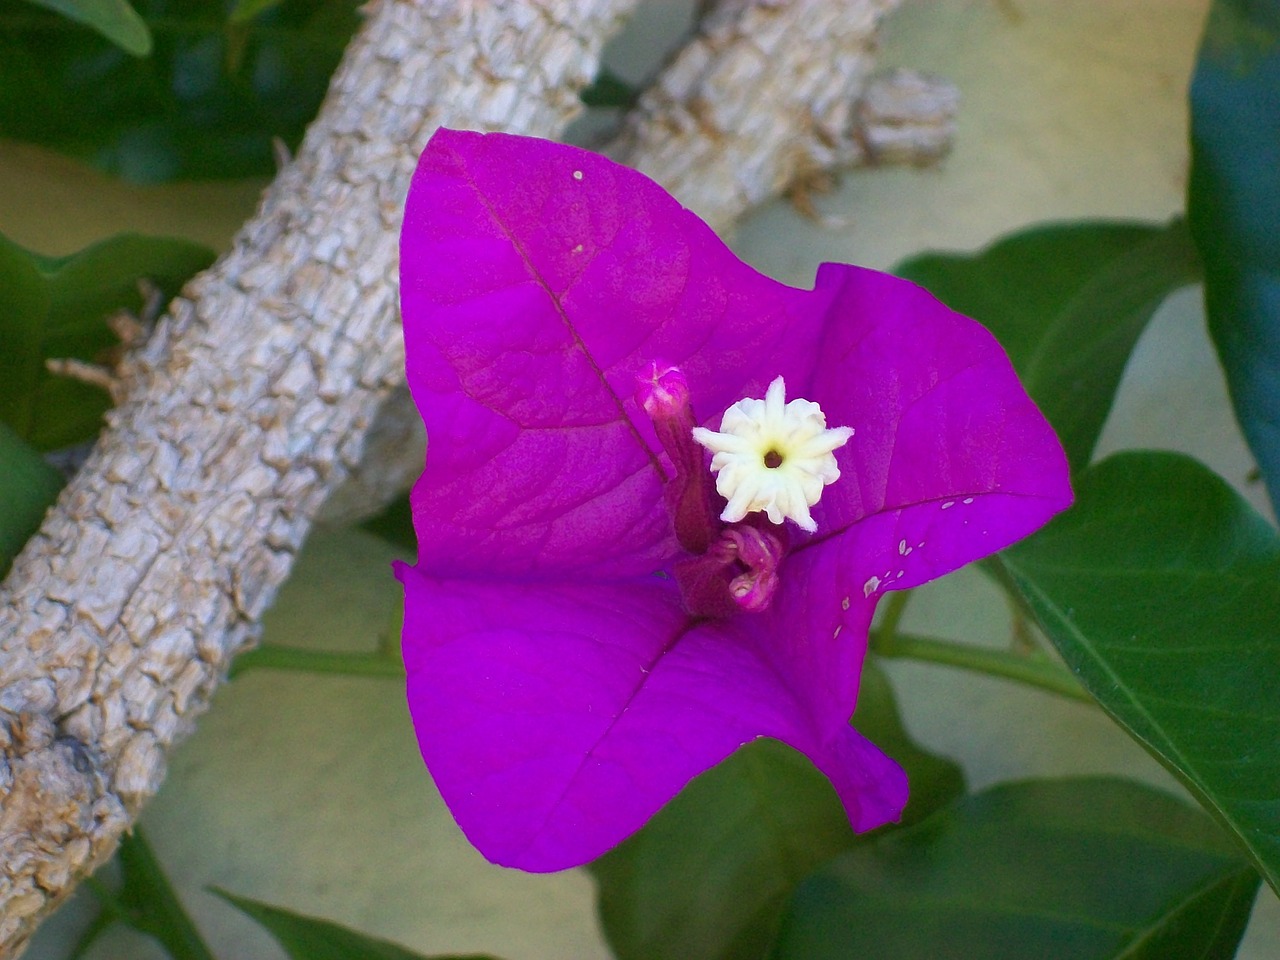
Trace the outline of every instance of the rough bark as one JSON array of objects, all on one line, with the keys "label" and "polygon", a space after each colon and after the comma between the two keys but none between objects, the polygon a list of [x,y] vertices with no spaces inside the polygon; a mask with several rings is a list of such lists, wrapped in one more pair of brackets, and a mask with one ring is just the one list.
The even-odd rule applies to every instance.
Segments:
[{"label": "rough bark", "polygon": [[850,164],[863,163],[875,165],[894,163],[916,166],[927,166],[938,162],[950,151],[955,134],[955,124],[960,102],[960,92],[950,81],[924,73],[905,69],[895,69],[873,77],[858,105],[855,123],[840,154],[840,162]]},{"label": "rough bark", "polygon": [[858,104],[874,65],[881,21],[901,0],[791,0],[787,2],[718,1],[710,9],[697,36],[678,53],[641,97],[614,146],[615,154],[650,175],[719,230],[727,228],[738,213],[780,192],[799,179],[855,158],[860,153],[855,134]]},{"label": "rough bark", "polygon": [[0,956],[16,956],[41,917],[105,857],[164,775],[166,749],[190,729],[237,650],[254,641],[258,620],[284,578],[320,504],[359,457],[367,426],[390,388],[402,378],[403,353],[396,308],[396,240],[401,208],[414,162],[431,131],[441,124],[556,136],[578,109],[576,91],[594,75],[600,47],[634,0],[378,0],[335,76],[328,97],[295,160],[283,170],[229,253],[189,285],[124,373],[130,394],[109,418],[108,429],[0,588]]}]

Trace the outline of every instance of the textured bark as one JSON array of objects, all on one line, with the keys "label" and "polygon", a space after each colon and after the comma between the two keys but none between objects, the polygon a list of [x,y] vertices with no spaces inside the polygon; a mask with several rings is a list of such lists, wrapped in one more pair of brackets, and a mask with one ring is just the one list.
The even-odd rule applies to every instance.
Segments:
[{"label": "textured bark", "polygon": [[926,166],[936,163],[949,153],[955,134],[955,123],[960,101],[959,90],[949,80],[910,70],[898,69],[873,77],[857,107],[856,120],[841,152],[841,160],[849,164],[900,164]]},{"label": "textured bark", "polygon": [[612,152],[659,182],[718,230],[726,229],[739,213],[782,191],[801,178],[859,158],[863,152],[856,135],[858,105],[874,65],[879,25],[901,0],[792,0],[786,2],[719,1],[712,6],[697,36],[675,56],[631,112]]},{"label": "textured bark", "polygon": [[[945,157],[953,141],[960,94],[949,81],[904,69],[872,76],[879,21],[898,0],[803,0],[793,3],[722,1],[712,5],[704,29],[666,66],[627,121],[623,133],[605,152],[654,178],[723,234],[746,210],[818,173],[860,164],[901,163],[924,166]],[[322,520],[334,524],[355,522],[375,514],[407,489],[421,470],[427,441],[407,388],[397,387],[377,415],[362,462],[324,508]]]},{"label": "textured bark", "polygon": [[634,0],[412,0],[378,0],[335,76],[328,97],[295,160],[283,170],[229,253],[187,287],[123,374],[130,391],[90,457],[14,566],[0,593],[0,956],[16,956],[41,917],[113,850],[117,838],[162,781],[166,750],[190,729],[237,650],[254,641],[259,618],[288,572],[317,509],[359,456],[369,421],[390,388],[402,378],[403,351],[397,318],[396,243],[402,204],[416,157],[438,124],[557,136],[579,107],[575,92],[595,74],[600,47]]}]

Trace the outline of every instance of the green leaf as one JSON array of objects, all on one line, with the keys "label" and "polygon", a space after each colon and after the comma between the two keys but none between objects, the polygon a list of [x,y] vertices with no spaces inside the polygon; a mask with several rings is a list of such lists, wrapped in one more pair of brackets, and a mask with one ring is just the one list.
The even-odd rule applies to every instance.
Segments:
[{"label": "green leaf", "polygon": [[1280,4],[1250,0],[1216,0],[1212,6],[1190,91],[1192,160],[1187,207],[1192,231],[1205,264],[1205,297],[1210,331],[1224,366],[1237,418],[1259,464],[1275,509],[1280,513],[1280,230],[1280,56]]},{"label": "green leaf", "polygon": [[62,476],[45,462],[41,456],[4,423],[0,421],[0,580],[5,575],[13,559],[40,524],[45,512],[55,499],[63,484]]},{"label": "green leaf", "polygon": [[118,310],[141,311],[144,300],[137,283],[142,277],[154,282],[166,296],[174,293],[187,278],[213,261],[212,251],[186,240],[120,234],[64,258],[48,258],[29,252],[0,235],[0,290],[5,290],[5,309],[0,312],[0,386],[0,419],[39,450],[55,449],[93,438],[100,428],[101,417],[110,404],[106,392],[94,386],[47,372],[44,361],[51,358],[71,358],[98,363],[120,343],[104,321]]},{"label": "green leaf", "polygon": [[394,500],[379,513],[360,523],[361,528],[379,537],[394,546],[403,550],[411,557],[417,554],[417,539],[413,524],[412,511],[409,495],[405,493]]},{"label": "green leaf", "polygon": [[[850,831],[848,819],[828,782],[805,757],[775,741],[755,741],[691,783],[640,832],[590,866],[598,884],[600,913],[607,937],[620,960],[760,960],[775,934],[781,907],[798,880],[818,864],[861,841]],[[922,751],[905,736],[887,679],[875,664],[866,664],[855,724],[908,770],[913,790],[907,817],[923,816],[964,792],[963,775],[955,764]]]},{"label": "green leaf", "polygon": [[175,960],[214,960],[214,957],[185,911],[139,827],[135,826],[132,834],[125,835],[117,852],[123,875],[123,883],[117,902],[125,913],[117,918],[160,942]]},{"label": "green leaf", "polygon": [[242,24],[252,19],[261,13],[280,5],[284,0],[236,0],[235,4],[230,13],[229,20],[232,24]]},{"label": "green leaf", "polygon": [[[213,888],[213,892],[266,928],[279,943],[292,960],[429,960],[421,955],[407,950],[389,941],[362,934],[326,920],[299,914]],[[433,956],[430,960],[494,960],[480,955]]]},{"label": "green leaf", "polygon": [[1001,341],[1029,393],[1056,429],[1074,470],[1088,464],[1130,355],[1152,315],[1170,293],[1200,278],[1197,257],[1185,224],[1176,220],[1165,226],[1124,223],[1086,222],[1039,226],[1008,236],[976,255],[927,254],[902,263],[894,272],[923,285],[951,307],[980,321]]},{"label": "green leaf", "polygon": [[66,960],[81,960],[98,939],[116,922],[113,913],[108,909],[102,908],[93,918],[77,940]]},{"label": "green leaf", "polygon": [[602,68],[593,83],[581,91],[580,98],[584,105],[591,107],[609,107],[627,109],[634,105],[638,98],[640,91],[606,68]]},{"label": "green leaf", "polygon": [[34,4],[47,8],[97,31],[109,41],[135,57],[144,57],[150,54],[152,47],[152,39],[149,29],[137,12],[126,0],[28,0]]},{"label": "green leaf", "polygon": [[889,834],[848,852],[802,882],[788,908],[772,958],[776,960],[1029,960],[1204,960],[1231,957],[1243,932],[1259,880],[1207,817],[1148,787],[1116,779],[1084,778],[1001,785],[969,798],[910,829]]},{"label": "green leaf", "polygon": [[41,144],[82,159],[104,170],[136,182],[271,175],[277,166],[273,140],[279,138],[291,151],[299,144],[306,124],[314,117],[344,48],[358,23],[358,0],[283,0],[241,22],[229,22],[224,0],[133,0],[155,41],[151,57],[135,59],[93,32],[81,30],[55,14],[33,9],[23,0],[0,0],[0,128],[7,137]]},{"label": "green leaf", "polygon": [[1159,453],[1127,453],[1108,458],[1078,479],[1076,505],[1033,537],[1003,552],[1001,559],[1070,668],[1110,714],[1187,785],[1238,838],[1274,888],[1280,884],[1280,535],[1223,481],[1188,456]]}]

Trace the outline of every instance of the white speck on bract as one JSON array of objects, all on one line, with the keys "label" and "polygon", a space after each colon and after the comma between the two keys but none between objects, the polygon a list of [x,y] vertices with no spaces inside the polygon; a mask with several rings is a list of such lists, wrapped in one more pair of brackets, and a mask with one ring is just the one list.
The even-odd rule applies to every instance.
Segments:
[{"label": "white speck on bract", "polygon": [[847,611],[850,607],[850,597],[847,596],[842,599],[841,604],[842,610]]},{"label": "white speck on bract", "polygon": [[872,575],[864,584],[864,597],[869,597],[881,585],[881,578]]},{"label": "white speck on bract", "polygon": [[942,504],[941,509],[944,510],[950,509],[951,507],[955,505],[955,501],[947,501]]},{"label": "white speck on bract", "polygon": [[909,551],[907,541],[904,539],[899,541],[898,548],[899,554],[905,556]]},{"label": "white speck on bract", "polygon": [[842,624],[836,627],[833,633],[832,638],[834,640],[838,638],[843,628]]},{"label": "white speck on bract", "polygon": [[967,497],[962,502],[967,505],[968,504],[972,504],[974,501],[974,497]]},{"label": "white speck on bract", "polygon": [[583,172],[580,170],[575,170],[572,175],[575,180],[580,181],[583,179]]},{"label": "white speck on bract", "polygon": [[572,251],[575,254],[582,253],[585,247],[581,244],[577,244]]}]

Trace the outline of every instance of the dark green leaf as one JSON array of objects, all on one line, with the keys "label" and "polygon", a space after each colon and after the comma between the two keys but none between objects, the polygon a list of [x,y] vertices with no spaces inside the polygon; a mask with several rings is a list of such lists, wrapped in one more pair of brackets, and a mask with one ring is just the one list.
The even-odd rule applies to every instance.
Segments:
[{"label": "dark green leaf", "polygon": [[[830,784],[805,757],[775,741],[760,741],[747,746],[694,781],[637,834],[590,866],[598,882],[600,912],[607,936],[619,960],[760,960],[775,934],[780,908],[798,880],[816,865],[859,842]],[[898,719],[891,689],[882,672],[870,662],[865,668],[855,724],[907,769],[913,789],[908,816],[921,816],[954,799],[964,790],[963,775],[953,763],[923,752],[908,739]]]},{"label": "dark green leaf", "polygon": [[639,95],[638,90],[607,69],[602,69],[592,84],[581,91],[580,98],[585,105],[592,107],[612,107],[625,109],[634,105]]},{"label": "dark green leaf", "polygon": [[126,911],[123,920],[136,929],[157,939],[175,960],[214,960],[213,955],[203,941],[195,925],[187,915],[139,827],[135,826],[133,833],[123,838],[117,854],[124,879],[117,903]]},{"label": "dark green leaf", "polygon": [[284,0],[236,0],[235,4],[230,13],[229,19],[231,23],[236,24],[245,23],[265,11],[280,5]]},{"label": "dark green leaf", "polygon": [[974,256],[929,253],[899,265],[896,273],[923,285],[951,307],[982,322],[1003,343],[1027,390],[1056,429],[1074,470],[1088,464],[1132,349],[1154,312],[1171,292],[1198,279],[1200,268],[1184,222],[1175,221],[1165,226],[1085,222],[1035,227],[1010,236]]},{"label": "dark green leaf", "polygon": [[[389,941],[362,934],[326,920],[299,914],[226,892],[215,888],[214,892],[267,929],[293,960],[429,960]],[[430,960],[494,960],[480,955],[433,956]]]},{"label": "dark green leaf", "polygon": [[51,375],[44,366],[48,358],[71,358],[100,363],[120,342],[104,321],[117,310],[140,311],[144,300],[137,283],[141,277],[154,282],[166,295],[173,294],[187,278],[213,261],[212,251],[184,240],[121,234],[65,258],[47,258],[28,252],[0,235],[0,289],[5,291],[5,308],[0,314],[0,392],[0,419],[39,450],[55,449],[95,437],[110,400],[102,389],[69,378]]},{"label": "dark green leaf", "polygon": [[417,540],[413,525],[412,512],[408,493],[404,494],[389,504],[378,514],[363,522],[361,528],[406,551],[408,556],[416,556]]},{"label": "dark green leaf", "polygon": [[0,404],[0,422],[6,423],[22,437],[31,434],[35,393],[44,375],[42,344],[52,299],[40,268],[42,260],[0,235],[0,291],[4,291],[4,302],[0,309]]},{"label": "dark green leaf", "polygon": [[115,923],[115,918],[110,911],[104,908],[99,911],[81,934],[66,960],[81,960],[87,952],[105,931]]},{"label": "dark green leaf", "polygon": [[4,576],[15,556],[38,527],[48,506],[52,504],[63,484],[63,477],[45,462],[41,456],[4,423],[0,421],[0,580]]},{"label": "dark green leaf", "polygon": [[1004,552],[1000,557],[1065,660],[1101,705],[1190,788],[1238,837],[1274,888],[1280,883],[1280,535],[1218,477],[1189,457],[1159,453],[1129,453],[1111,457],[1084,474],[1077,484],[1077,504],[1036,535]]},{"label": "dark green leaf", "polygon": [[38,143],[81,158],[106,171],[137,182],[264,175],[275,172],[274,137],[294,149],[317,110],[339,58],[357,23],[358,0],[283,0],[243,22],[228,22],[224,0],[134,0],[155,41],[151,57],[139,60],[99,36],[19,0],[0,0],[0,135]]},{"label": "dark green leaf", "polygon": [[1233,956],[1258,886],[1258,876],[1207,818],[1164,794],[1128,781],[1097,778],[1000,785],[963,801],[910,829],[888,834],[844,854],[801,883],[783,921],[773,960],[1125,960],[1224,960]]},{"label": "dark green leaf", "polygon": [[1225,368],[1235,411],[1263,474],[1273,504],[1280,513],[1280,229],[1280,27],[1280,4],[1253,0],[1215,0],[1211,10],[1191,88],[1192,165],[1187,208],[1193,233],[1205,264],[1205,291],[1209,328]]},{"label": "dark green leaf", "polygon": [[94,29],[112,43],[134,56],[145,57],[152,51],[152,41],[149,29],[133,7],[125,0],[28,0],[34,4],[47,8]]}]

